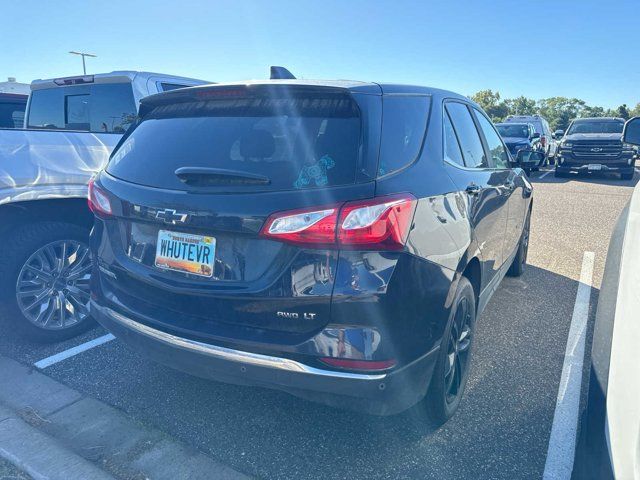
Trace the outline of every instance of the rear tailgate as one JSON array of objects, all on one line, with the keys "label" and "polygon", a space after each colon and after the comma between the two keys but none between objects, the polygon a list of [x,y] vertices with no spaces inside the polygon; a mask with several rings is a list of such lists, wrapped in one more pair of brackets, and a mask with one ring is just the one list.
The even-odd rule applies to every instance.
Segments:
[{"label": "rear tailgate", "polygon": [[[330,305],[338,253],[334,250],[302,247],[260,237],[259,231],[272,213],[313,206],[324,206],[373,197],[375,183],[365,174],[370,165],[368,122],[361,119],[360,111],[345,92],[297,93],[276,97],[272,94],[248,100],[244,97],[211,105],[213,101],[174,103],[150,112],[132,134],[124,140],[99,183],[111,200],[114,215],[104,220],[108,241],[101,244],[99,255],[102,269],[112,272],[101,279],[121,304],[171,328],[201,336],[218,336],[238,327],[254,329],[247,337],[263,338],[257,331],[292,335],[291,342],[320,330],[330,321]],[[201,254],[206,246],[213,251],[211,271]],[[188,254],[176,254],[176,248]]]}]

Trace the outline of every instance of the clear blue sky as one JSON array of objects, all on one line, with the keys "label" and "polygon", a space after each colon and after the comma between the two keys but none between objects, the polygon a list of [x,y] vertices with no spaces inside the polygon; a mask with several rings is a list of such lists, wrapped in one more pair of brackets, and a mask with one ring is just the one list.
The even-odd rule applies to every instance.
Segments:
[{"label": "clear blue sky", "polygon": [[580,97],[590,104],[613,107],[625,102],[632,106],[640,101],[640,0],[591,0],[557,1],[546,0],[428,1],[325,0],[321,1],[258,0],[164,1],[83,0],[47,1],[3,1],[0,11],[1,25],[0,80],[13,75],[21,81],[82,73],[80,59],[67,53],[70,49],[96,53],[99,58],[87,60],[90,73],[123,69],[157,71],[217,81],[266,78],[269,65],[283,65],[302,78],[338,78],[420,84],[445,88],[467,95],[486,88],[497,90],[505,97],[524,95],[535,98],[563,96]]}]

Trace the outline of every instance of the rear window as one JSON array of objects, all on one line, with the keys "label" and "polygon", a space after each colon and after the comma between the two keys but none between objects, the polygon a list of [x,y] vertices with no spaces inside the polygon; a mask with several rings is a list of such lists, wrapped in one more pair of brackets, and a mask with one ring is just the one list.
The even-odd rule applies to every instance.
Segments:
[{"label": "rear window", "polygon": [[28,128],[35,128],[90,131],[96,133],[124,133],[136,118],[137,110],[133,95],[132,87],[130,83],[120,84],[97,84],[72,86],[38,90],[32,91],[28,117]]},{"label": "rear window", "polygon": [[420,152],[424,138],[430,106],[430,96],[404,95],[388,95],[383,97],[383,122],[378,175],[382,176],[401,169],[415,160]]},{"label": "rear window", "polygon": [[[234,98],[187,102],[159,106],[146,115],[143,120],[113,155],[107,169],[110,174],[133,183],[175,189],[198,187],[250,186],[256,177],[265,180],[258,183],[261,189],[274,190],[299,190],[355,183],[361,140],[361,122],[359,110],[350,96],[342,94],[330,95],[310,95],[305,92],[305,96]],[[179,169],[197,173],[178,178],[175,172]]]}]

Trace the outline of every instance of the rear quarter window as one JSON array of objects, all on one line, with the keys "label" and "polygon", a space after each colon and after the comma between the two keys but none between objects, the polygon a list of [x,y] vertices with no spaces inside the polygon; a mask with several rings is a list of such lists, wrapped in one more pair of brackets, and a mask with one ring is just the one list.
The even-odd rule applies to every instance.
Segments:
[{"label": "rear quarter window", "polygon": [[383,99],[382,135],[380,149],[380,157],[378,169],[378,176],[383,176],[398,171],[413,162],[418,156],[421,150],[426,130],[430,109],[431,97],[424,95],[385,95]]}]

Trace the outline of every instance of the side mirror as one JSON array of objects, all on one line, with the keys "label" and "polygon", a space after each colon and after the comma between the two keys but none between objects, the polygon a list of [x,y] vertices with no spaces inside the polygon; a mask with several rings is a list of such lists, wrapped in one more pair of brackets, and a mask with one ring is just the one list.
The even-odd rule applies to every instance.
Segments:
[{"label": "side mirror", "polygon": [[555,139],[559,139],[563,137],[565,133],[564,130],[559,129],[554,132],[554,137]]},{"label": "side mirror", "polygon": [[626,143],[640,146],[640,117],[636,117],[627,121],[624,127],[623,134],[623,142]]},{"label": "side mirror", "polygon": [[514,162],[516,167],[519,167],[526,171],[529,171],[534,168],[540,166],[541,162],[545,159],[545,154],[540,151],[536,151],[523,149],[518,151]]},{"label": "side mirror", "polygon": [[536,132],[535,132],[531,135],[531,139],[539,139],[541,137],[540,133]]}]

